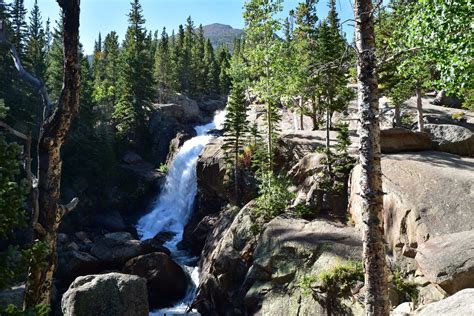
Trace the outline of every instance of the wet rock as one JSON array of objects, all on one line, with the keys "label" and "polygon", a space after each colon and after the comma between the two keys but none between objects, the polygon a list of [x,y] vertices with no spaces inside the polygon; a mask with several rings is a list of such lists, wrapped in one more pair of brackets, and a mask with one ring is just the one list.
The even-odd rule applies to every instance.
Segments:
[{"label": "wet rock", "polygon": [[150,306],[153,308],[171,306],[177,301],[185,297],[188,286],[188,278],[182,268],[177,264],[166,254],[156,252],[134,258],[128,261],[123,268],[123,272],[139,276],[146,279]]},{"label": "wet rock", "polygon": [[445,235],[433,238],[424,243],[419,246],[415,259],[421,271],[430,282],[438,284],[444,290],[449,294],[452,294],[463,289],[474,287],[474,230]]},{"label": "wet rock", "polygon": [[164,231],[166,232],[161,232],[156,234],[153,238],[155,240],[162,244],[163,244],[168,241],[172,240],[176,233],[172,232],[170,232]]},{"label": "wet rock", "polygon": [[194,128],[190,127],[188,127],[178,132],[174,138],[170,141],[169,146],[169,152],[166,159],[166,163],[171,166],[171,163],[175,157],[180,147],[188,140],[196,136],[196,132]]},{"label": "wet rock", "polygon": [[120,269],[124,263],[128,260],[141,254],[142,249],[138,240],[134,240],[130,233],[124,232],[118,232],[116,233],[107,234],[96,242],[95,242],[91,249],[91,254],[99,259],[104,269]]},{"label": "wet rock", "polygon": [[140,242],[141,250],[142,254],[147,254],[155,252],[160,252],[164,253],[168,255],[172,255],[169,249],[163,246],[163,243],[160,242],[154,239],[148,239]]},{"label": "wet rock", "polygon": [[147,297],[146,280],[136,276],[116,273],[108,273],[110,274],[84,276],[77,278],[63,295],[61,305],[64,316],[99,316],[106,315],[129,316],[148,316],[149,312]]},{"label": "wet rock", "polygon": [[381,130],[380,137],[380,141],[381,149],[382,153],[395,153],[411,151],[421,151],[430,150],[432,147],[432,143],[429,134],[420,132],[415,132],[407,129],[401,128],[390,128],[392,129]]}]

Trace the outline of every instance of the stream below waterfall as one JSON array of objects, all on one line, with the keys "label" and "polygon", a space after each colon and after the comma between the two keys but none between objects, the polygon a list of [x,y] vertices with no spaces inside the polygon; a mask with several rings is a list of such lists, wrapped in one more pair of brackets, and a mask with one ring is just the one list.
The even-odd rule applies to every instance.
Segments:
[{"label": "stream below waterfall", "polygon": [[195,126],[197,135],[184,143],[179,150],[170,166],[163,189],[153,204],[152,210],[138,221],[137,230],[142,240],[152,238],[160,232],[170,232],[174,234],[173,238],[164,244],[171,252],[173,260],[182,265],[190,275],[193,283],[184,299],[179,303],[172,307],[151,312],[150,315],[156,316],[167,315],[177,315],[184,314],[194,298],[199,280],[199,270],[197,264],[198,258],[190,256],[188,251],[179,248],[178,244],[182,241],[184,229],[192,215],[196,195],[198,190],[197,185],[196,166],[198,157],[206,144],[214,137],[208,133],[215,129],[222,129],[225,117],[225,111],[220,111],[215,114],[213,121],[205,125]]}]

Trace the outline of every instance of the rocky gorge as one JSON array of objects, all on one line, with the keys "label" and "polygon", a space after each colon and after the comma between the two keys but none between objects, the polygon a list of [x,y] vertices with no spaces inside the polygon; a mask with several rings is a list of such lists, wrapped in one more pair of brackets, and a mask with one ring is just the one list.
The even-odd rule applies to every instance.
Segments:
[{"label": "rocky gorge", "polygon": [[[197,192],[192,215],[187,222],[181,241],[176,247],[198,257],[199,284],[189,310],[204,315],[363,315],[363,272],[360,265],[362,253],[358,188],[360,167],[356,165],[346,179],[343,194],[322,194],[315,176],[323,169],[322,156],[316,149],[325,145],[325,131],[298,130],[293,128],[291,114],[282,109],[282,132],[279,136],[277,162],[280,170],[288,175],[294,195],[293,206],[299,205],[318,210],[317,215],[307,218],[297,213],[296,207],[268,221],[262,221],[255,213],[256,181],[248,176],[241,200],[244,206],[240,208],[229,205],[231,197],[226,181],[226,165],[222,136],[216,131],[199,154],[196,164]],[[426,134],[403,128],[392,128],[386,123],[381,136],[386,244],[390,269],[390,301],[395,315],[464,315],[474,297],[474,244],[474,204],[473,181],[474,177],[473,114],[468,112],[468,121],[460,123],[450,117],[448,109],[431,105],[438,111],[435,115],[428,112]],[[196,136],[195,126],[210,122],[215,111],[223,108],[225,101],[220,99],[198,102],[178,95],[174,103],[157,105],[149,129],[153,141],[151,158],[147,160],[132,152],[125,154],[118,168],[126,175],[113,193],[117,207],[92,218],[90,228],[74,231],[66,226],[58,237],[59,259],[56,280],[56,315],[147,315],[152,311],[180,303],[193,287],[191,271],[177,260],[167,245],[175,237],[172,232],[163,231],[141,240],[135,224],[148,210],[165,185],[167,173],[156,169],[161,164],[171,166],[179,150],[186,141]],[[356,157],[358,147],[356,129],[352,125],[349,155]],[[248,115],[258,121],[261,115],[256,105]],[[0,294],[0,303],[11,298],[12,292]],[[331,144],[336,145],[336,131],[330,131]],[[334,118],[351,122],[351,107],[348,116]]]}]

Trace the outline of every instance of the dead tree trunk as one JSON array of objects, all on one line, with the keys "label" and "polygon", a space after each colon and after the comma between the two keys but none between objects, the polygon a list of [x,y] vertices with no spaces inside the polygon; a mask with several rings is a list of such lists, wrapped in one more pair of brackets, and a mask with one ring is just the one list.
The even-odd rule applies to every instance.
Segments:
[{"label": "dead tree trunk", "polygon": [[26,290],[24,307],[32,307],[38,304],[50,304],[52,284],[57,259],[56,248],[57,231],[63,216],[77,205],[78,200],[74,199],[67,205],[60,205],[60,185],[62,166],[60,154],[61,148],[69,131],[72,120],[79,108],[80,71],[79,54],[79,6],[80,0],[58,0],[63,16],[64,71],[63,86],[56,110],[49,115],[45,115],[38,142],[38,199],[37,222],[33,223],[35,239],[43,243],[47,250],[45,262],[40,265],[30,266]]},{"label": "dead tree trunk", "polygon": [[418,131],[423,132],[424,128],[424,118],[423,120],[424,114],[423,116],[422,99],[421,90],[418,86],[416,89],[417,107],[417,111],[418,127]]},{"label": "dead tree trunk", "polygon": [[366,294],[365,299],[366,315],[380,316],[389,315],[387,276],[385,256],[383,218],[383,198],[381,172],[380,136],[377,81],[376,70],[375,42],[372,0],[356,0],[354,5],[356,26],[357,69],[359,114],[360,158],[361,169],[360,182],[362,204],[363,240],[363,253],[365,268],[365,276]]}]

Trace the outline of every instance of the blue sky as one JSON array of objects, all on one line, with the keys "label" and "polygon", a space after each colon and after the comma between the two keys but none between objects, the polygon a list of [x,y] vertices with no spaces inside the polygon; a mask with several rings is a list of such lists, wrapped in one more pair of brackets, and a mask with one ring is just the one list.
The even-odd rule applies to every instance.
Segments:
[{"label": "blue sky", "polygon": [[[235,28],[244,28],[244,23],[242,15],[243,0],[141,0],[144,15],[146,19],[146,28],[153,31],[162,29],[165,25],[170,32],[185,22],[187,17],[191,15],[196,25],[203,24],[219,23],[228,24]],[[126,15],[130,8],[130,0],[81,0],[81,24],[80,28],[81,40],[88,55],[92,52],[94,43],[100,31],[103,36],[113,30],[117,31],[122,41],[128,24]],[[48,16],[54,25],[54,21],[58,19],[59,8],[55,0],[37,0],[45,22]],[[337,8],[342,22],[353,17],[351,0],[337,0]],[[295,8],[299,0],[284,0],[285,8],[282,17],[286,17],[290,9]],[[328,0],[320,0],[318,7],[318,16],[323,17],[327,15],[327,4]],[[347,22],[343,27],[348,38],[352,38],[353,29]],[[33,7],[34,0],[25,0],[25,5],[29,11]]]}]

